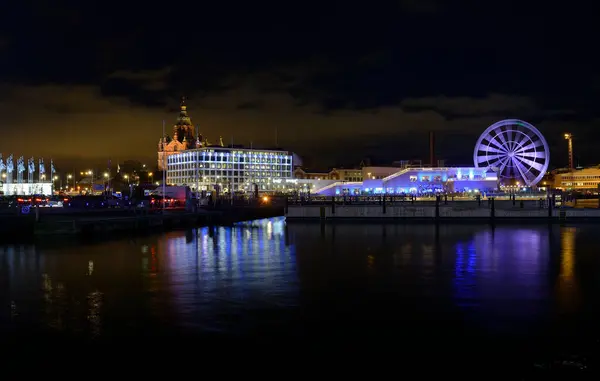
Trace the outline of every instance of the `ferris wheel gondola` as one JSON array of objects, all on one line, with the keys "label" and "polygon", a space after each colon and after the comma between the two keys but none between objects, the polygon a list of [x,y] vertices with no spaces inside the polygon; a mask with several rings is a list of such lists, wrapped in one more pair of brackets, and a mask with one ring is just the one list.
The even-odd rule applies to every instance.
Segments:
[{"label": "ferris wheel gondola", "polygon": [[539,130],[532,125],[524,121],[516,119],[506,119],[498,122],[488,127],[479,138],[475,146],[473,159],[475,167],[491,167],[498,175],[500,180],[514,179],[527,186],[535,186],[544,176],[548,168],[550,155],[548,144]]}]

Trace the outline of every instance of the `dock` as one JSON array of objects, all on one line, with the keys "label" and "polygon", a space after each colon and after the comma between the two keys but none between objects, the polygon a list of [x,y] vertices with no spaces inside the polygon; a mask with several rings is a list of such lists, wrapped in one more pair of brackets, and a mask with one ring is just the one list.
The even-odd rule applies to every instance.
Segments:
[{"label": "dock", "polygon": [[555,223],[574,222],[593,222],[600,223],[600,208],[596,207],[578,208],[553,205],[545,200],[520,200],[512,201],[508,200],[452,201],[411,201],[391,202],[383,198],[375,202],[351,203],[347,202],[341,198],[333,198],[327,202],[307,203],[288,203],[285,207],[285,217],[288,222],[302,221],[337,222],[343,221],[350,222],[384,222],[407,223],[423,222],[428,223],[445,222],[458,222],[471,223],[475,222],[490,223],[545,222]]}]

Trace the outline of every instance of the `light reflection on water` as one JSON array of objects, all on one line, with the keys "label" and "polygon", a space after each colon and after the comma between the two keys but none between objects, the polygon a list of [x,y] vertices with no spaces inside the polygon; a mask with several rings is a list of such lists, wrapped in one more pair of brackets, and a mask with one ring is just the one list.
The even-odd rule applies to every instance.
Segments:
[{"label": "light reflection on water", "polygon": [[35,329],[93,338],[114,335],[211,332],[244,333],[363,332],[370,334],[382,329],[387,334],[465,332],[515,334],[547,330],[567,331],[573,334],[595,330],[584,324],[598,317],[595,293],[600,289],[599,247],[593,226],[568,227],[550,226],[507,227],[471,226],[427,226],[356,224],[326,226],[296,224],[287,226],[281,218],[240,224],[231,228],[214,227],[127,240],[56,247],[42,246],[0,246],[0,325],[4,333]]}]

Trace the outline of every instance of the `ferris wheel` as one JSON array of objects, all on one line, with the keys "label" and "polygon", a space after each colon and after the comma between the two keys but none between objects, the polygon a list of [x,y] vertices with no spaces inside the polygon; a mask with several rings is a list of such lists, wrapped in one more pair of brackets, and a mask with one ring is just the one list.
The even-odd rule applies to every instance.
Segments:
[{"label": "ferris wheel", "polygon": [[550,157],[548,144],[539,130],[532,125],[524,121],[516,119],[506,119],[498,122],[488,127],[479,138],[476,144],[473,157],[475,167],[491,167],[498,175],[499,179],[514,179],[528,186],[534,186],[540,181],[547,171]]}]

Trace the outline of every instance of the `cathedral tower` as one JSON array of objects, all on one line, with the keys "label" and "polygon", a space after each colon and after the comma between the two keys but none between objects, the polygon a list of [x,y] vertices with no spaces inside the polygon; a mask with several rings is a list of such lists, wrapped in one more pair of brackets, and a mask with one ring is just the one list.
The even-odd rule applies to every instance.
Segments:
[{"label": "cathedral tower", "polygon": [[194,127],[188,114],[187,110],[187,106],[185,100],[183,96],[180,107],[180,112],[176,122],[173,128],[173,137],[177,136],[177,140],[180,142],[186,141],[189,142],[193,142],[197,139],[194,138]]}]

